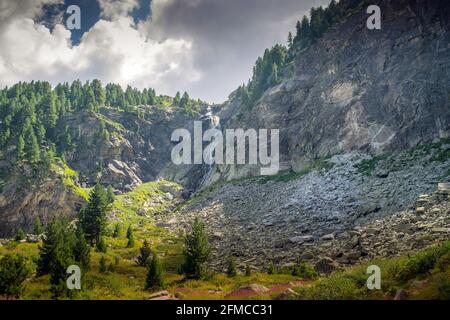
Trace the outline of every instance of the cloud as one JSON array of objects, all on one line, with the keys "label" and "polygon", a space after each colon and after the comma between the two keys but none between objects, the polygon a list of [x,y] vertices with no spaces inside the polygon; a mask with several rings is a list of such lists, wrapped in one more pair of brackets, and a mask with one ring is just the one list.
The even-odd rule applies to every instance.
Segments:
[{"label": "cloud", "polygon": [[265,49],[279,43],[286,44],[288,31],[295,29],[296,22],[302,15],[307,14],[312,6],[327,5],[329,0],[230,0],[152,0],[152,19],[144,23],[139,27],[146,30],[152,38],[163,39],[173,37],[187,39],[192,42],[193,48],[192,52],[195,67],[203,76],[201,81],[194,83],[187,89],[195,95],[200,95],[205,98],[216,101],[224,101],[228,94],[251,77],[252,68],[258,56],[262,55]]},{"label": "cloud", "polygon": [[63,2],[63,0],[0,0],[0,31],[11,22],[18,19],[25,18],[35,18],[42,14],[42,9],[44,5],[51,4],[58,4]]},{"label": "cloud", "polygon": [[138,0],[98,0],[101,10],[102,16],[108,18],[115,18],[123,16],[126,16],[140,5]]},{"label": "cloud", "polygon": [[61,3],[62,0],[0,0],[0,86],[9,85],[18,81],[43,80],[52,82],[71,81],[78,78],[84,81],[97,78],[105,82],[116,82],[125,86],[129,84],[139,88],[152,87],[159,92],[172,95],[177,91],[188,91],[191,96],[217,102],[225,100],[228,94],[250,78],[253,65],[257,57],[263,54],[264,49],[278,43],[285,43],[288,31],[294,29],[295,22],[313,6],[328,3],[328,0],[165,0],[152,0],[151,5],[152,17],[136,24],[131,12],[139,8],[140,0],[98,0],[101,10],[101,17],[83,36],[79,44],[74,46],[70,39],[71,33],[59,22],[51,30],[38,21],[43,15],[43,7],[47,4]]},{"label": "cloud", "polygon": [[153,87],[164,93],[172,93],[174,80],[187,87],[190,82],[199,80],[199,74],[193,67],[190,52],[193,46],[188,40],[170,38],[160,41],[153,40],[137,30],[132,17],[116,15],[111,21],[101,19],[87,32],[83,36],[79,45],[73,46],[70,39],[71,34],[62,24],[57,24],[52,31],[45,26],[34,21],[31,17],[41,14],[39,5],[18,14],[6,23],[0,34],[0,85],[10,85],[19,81],[44,80],[54,84],[63,81],[71,81],[79,78],[84,81],[97,78],[105,82],[112,82],[119,83],[125,86],[129,84],[140,88]]}]

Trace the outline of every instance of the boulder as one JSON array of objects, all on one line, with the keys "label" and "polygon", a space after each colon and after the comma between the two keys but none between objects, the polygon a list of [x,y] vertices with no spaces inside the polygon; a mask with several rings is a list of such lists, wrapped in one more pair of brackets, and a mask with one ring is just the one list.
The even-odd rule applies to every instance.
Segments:
[{"label": "boulder", "polygon": [[327,274],[329,274],[336,270],[338,268],[338,264],[332,259],[328,257],[325,257],[321,259],[315,264],[315,270],[320,273]]}]

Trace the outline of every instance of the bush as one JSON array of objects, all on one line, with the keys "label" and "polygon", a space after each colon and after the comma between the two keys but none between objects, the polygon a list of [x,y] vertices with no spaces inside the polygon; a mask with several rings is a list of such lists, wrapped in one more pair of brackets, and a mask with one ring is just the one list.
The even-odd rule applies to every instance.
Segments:
[{"label": "bush", "polygon": [[97,252],[104,253],[106,253],[107,249],[106,244],[103,237],[100,237],[99,241],[96,244],[96,248]]},{"label": "bush", "polygon": [[435,268],[437,271],[444,272],[449,268],[450,264],[450,252],[449,252],[439,258],[436,263]]},{"label": "bush", "polygon": [[401,267],[397,276],[398,280],[405,282],[418,276],[422,276],[428,274],[435,266],[440,259],[448,253],[450,252],[450,242],[443,243],[443,245],[431,248],[425,251],[416,254],[409,258],[409,260]]},{"label": "bush", "polygon": [[448,279],[444,279],[439,283],[438,288],[438,299],[445,300],[450,300],[450,282]]},{"label": "bush", "polygon": [[228,261],[227,276],[230,277],[235,277],[237,276],[236,263],[235,258],[232,256],[230,256]]},{"label": "bush", "polygon": [[246,276],[248,277],[251,276],[252,271],[250,265],[248,264],[246,264],[245,275]]},{"label": "bush", "polygon": [[313,267],[306,262],[303,262],[293,267],[292,274],[294,276],[309,280],[316,279],[318,276],[318,274]]},{"label": "bush", "polygon": [[273,261],[270,261],[268,268],[267,274],[268,273],[270,275],[272,275],[276,273],[276,269],[274,264]]},{"label": "bush", "polygon": [[27,261],[23,256],[18,255],[14,255],[6,254],[0,261],[0,295],[4,295],[8,296],[19,297],[23,290],[23,283],[29,275],[31,271],[31,269]]},{"label": "bush", "polygon": [[117,223],[114,228],[113,235],[114,238],[116,238],[120,237],[121,231],[121,225],[118,223]]},{"label": "bush", "polygon": [[24,240],[26,236],[25,233],[22,228],[19,228],[17,231],[15,238],[16,241],[20,241]]},{"label": "bush", "polygon": [[346,277],[340,276],[334,276],[322,280],[310,287],[301,287],[297,289],[299,294],[299,299],[304,300],[354,300],[359,299],[363,297],[364,288],[359,288],[354,281]]},{"label": "bush", "polygon": [[43,226],[39,217],[36,217],[33,227],[33,231],[35,235],[39,235],[43,234],[45,230],[44,230]]},{"label": "bush", "polygon": [[99,263],[99,272],[102,273],[106,273],[108,271],[107,268],[106,264],[106,260],[104,256],[102,256]]}]

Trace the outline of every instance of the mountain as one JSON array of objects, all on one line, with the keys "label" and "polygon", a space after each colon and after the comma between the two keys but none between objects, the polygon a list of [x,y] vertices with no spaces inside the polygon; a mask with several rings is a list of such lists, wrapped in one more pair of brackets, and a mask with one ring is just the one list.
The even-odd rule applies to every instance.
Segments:
[{"label": "mountain", "polygon": [[[158,96],[151,90],[141,91],[109,85],[104,88],[98,82],[63,84],[53,89],[44,83],[18,84],[0,91],[0,131],[2,135],[0,153],[0,237],[12,236],[20,227],[29,233],[37,216],[45,225],[55,215],[75,216],[85,203],[90,189],[98,182],[113,189],[124,198],[109,217],[114,221],[121,211],[133,216],[130,222],[147,215],[161,228],[174,234],[184,231],[192,219],[199,216],[205,220],[216,250],[213,267],[223,270],[226,256],[235,255],[240,265],[249,262],[262,269],[269,259],[287,266],[299,259],[311,261],[318,270],[325,273],[364,259],[392,256],[423,248],[448,237],[449,207],[447,182],[450,176],[450,4],[446,1],[393,0],[371,1],[342,0],[326,9],[313,9],[310,21],[299,24],[298,33],[287,48],[279,45],[267,50],[256,63],[252,80],[232,93],[224,105],[212,105],[183,96],[172,97]],[[280,129],[281,173],[270,177],[260,177],[258,165],[193,165],[175,166],[171,160],[171,134],[176,129],[185,128],[192,134],[194,120],[202,121],[204,128]],[[157,179],[179,182],[185,188],[181,194],[140,193],[139,188]],[[368,15],[365,8],[369,5],[379,5],[382,13],[382,30],[369,30],[366,26]],[[156,194],[156,204],[175,197],[178,201],[162,214],[154,215],[146,198]]]}]

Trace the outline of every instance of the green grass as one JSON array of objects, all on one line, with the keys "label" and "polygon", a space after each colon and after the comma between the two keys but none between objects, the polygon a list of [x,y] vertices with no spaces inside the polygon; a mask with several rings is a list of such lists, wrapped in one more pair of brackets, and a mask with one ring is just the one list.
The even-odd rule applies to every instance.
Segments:
[{"label": "green grass", "polygon": [[65,187],[73,191],[77,195],[87,201],[89,199],[89,195],[90,189],[81,187],[75,182],[78,178],[78,173],[67,165],[68,164],[59,159],[51,165],[51,170],[56,173],[60,175],[63,183]]},{"label": "green grass", "polygon": [[380,162],[387,159],[389,155],[385,154],[380,154],[382,155],[376,155],[369,159],[365,159],[356,165],[355,166],[358,170],[361,173],[367,176],[372,176],[376,168],[379,163]]},{"label": "green grass", "polygon": [[[448,299],[450,295],[449,277],[450,273],[450,242],[446,242],[413,254],[396,258],[373,261],[341,272],[337,272],[327,277],[322,278],[306,286],[299,287],[295,289],[299,295],[297,299],[316,300],[346,300],[375,299],[392,299],[399,288],[407,290],[410,299]],[[381,290],[368,290],[366,283],[368,276],[365,271],[369,265],[376,265],[380,267],[381,273]],[[448,280],[442,284],[442,279]],[[420,281],[426,279],[425,283]]]}]

